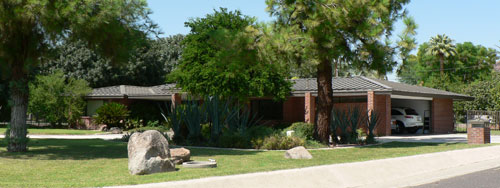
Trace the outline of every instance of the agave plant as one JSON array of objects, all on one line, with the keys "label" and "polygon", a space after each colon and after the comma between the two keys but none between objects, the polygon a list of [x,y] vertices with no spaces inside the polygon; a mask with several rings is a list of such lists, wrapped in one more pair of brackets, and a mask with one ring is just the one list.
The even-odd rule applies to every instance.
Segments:
[{"label": "agave plant", "polygon": [[[161,114],[165,121],[171,125],[171,127],[174,132],[174,140],[178,140],[178,139],[182,138],[181,133],[181,126],[183,122],[184,110],[184,109],[179,106],[180,107],[174,107],[176,108],[169,106],[165,101],[163,107],[158,104],[159,109]],[[168,110],[166,114],[164,109]]]},{"label": "agave plant", "polygon": [[350,139],[350,134],[348,134],[348,130],[347,130],[350,124],[348,114],[350,114],[349,109],[347,111],[339,109],[334,109],[336,108],[332,109],[332,132],[338,128],[339,128],[341,132],[339,136],[340,136],[340,140],[338,142],[343,144],[348,143],[348,142]]},{"label": "agave plant", "polygon": [[367,120],[368,134],[366,140],[367,143],[375,143],[375,137],[374,132],[373,132],[377,125],[379,120],[379,114],[372,110],[368,112],[367,113]]},{"label": "agave plant", "polygon": [[217,97],[215,96],[205,97],[203,108],[205,111],[207,115],[207,120],[209,123],[211,127],[211,138],[213,142],[217,141],[222,132],[222,130],[228,119],[228,117],[227,110],[229,107],[229,101],[222,101]]},{"label": "agave plant", "polygon": [[240,133],[241,134],[245,133],[246,129],[255,125],[261,120],[261,118],[257,118],[257,114],[252,115],[249,109],[244,107],[233,106],[232,110],[228,110],[230,115],[227,122],[228,122],[228,127],[230,131],[236,132],[236,131]]},{"label": "agave plant", "polygon": [[362,114],[360,108],[356,106],[354,107],[350,108],[348,116],[349,116],[349,120],[350,128],[351,132],[349,136],[349,140],[347,140],[351,143],[358,143],[357,139],[358,137],[357,128],[358,130],[358,125],[359,125],[362,118]]},{"label": "agave plant", "polygon": [[198,102],[193,100],[189,100],[186,104],[181,107],[184,108],[184,113],[183,120],[186,124],[189,132],[188,135],[188,139],[195,142],[200,141],[201,137],[201,130],[202,116],[202,112],[199,105],[198,106]]}]

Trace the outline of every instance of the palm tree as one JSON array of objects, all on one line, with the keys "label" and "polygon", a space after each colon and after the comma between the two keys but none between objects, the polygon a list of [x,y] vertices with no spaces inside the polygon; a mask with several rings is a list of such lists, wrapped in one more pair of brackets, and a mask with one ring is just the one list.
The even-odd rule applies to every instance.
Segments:
[{"label": "palm tree", "polygon": [[455,45],[453,44],[453,40],[451,39],[447,36],[443,34],[444,35],[437,35],[436,37],[432,37],[430,41],[430,45],[428,49],[427,48],[427,53],[432,54],[430,55],[438,56],[440,61],[440,72],[442,76],[444,73],[444,62],[445,58],[449,58],[451,56],[455,56],[456,54]]}]

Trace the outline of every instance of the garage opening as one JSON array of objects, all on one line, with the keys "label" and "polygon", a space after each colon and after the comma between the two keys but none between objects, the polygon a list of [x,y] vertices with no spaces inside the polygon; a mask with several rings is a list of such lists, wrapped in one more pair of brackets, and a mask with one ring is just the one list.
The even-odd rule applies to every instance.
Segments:
[{"label": "garage opening", "polygon": [[401,96],[400,96],[395,95],[391,97],[391,122],[395,120],[395,125],[391,125],[392,133],[395,134],[428,134],[431,129],[431,106],[432,98]]}]

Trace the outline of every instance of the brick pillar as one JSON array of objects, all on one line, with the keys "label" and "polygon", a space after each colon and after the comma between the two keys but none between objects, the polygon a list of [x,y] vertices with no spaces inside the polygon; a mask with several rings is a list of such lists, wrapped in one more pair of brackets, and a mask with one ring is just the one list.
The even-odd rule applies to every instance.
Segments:
[{"label": "brick pillar", "polygon": [[467,131],[468,144],[483,144],[490,143],[490,128],[486,127],[474,127],[468,126]]},{"label": "brick pillar", "polygon": [[177,93],[174,93],[171,97],[172,107],[175,108],[175,106],[181,104],[182,100],[181,94]]},{"label": "brick pillar", "polygon": [[314,124],[315,123],[315,119],[316,111],[315,113],[316,107],[316,101],[314,96],[309,92],[307,94],[306,92],[304,99],[305,97],[304,107],[305,105],[305,122]]},{"label": "brick pillar", "polygon": [[390,95],[386,94],[375,94],[374,91],[368,91],[367,94],[367,110],[376,112],[378,115],[378,123],[374,131],[376,135],[381,136],[386,136],[391,135],[391,127],[390,123],[391,117],[391,100]]},{"label": "brick pillar", "polygon": [[453,99],[433,98],[431,108],[431,129],[432,133],[436,133],[440,134],[447,133],[452,133],[454,128],[454,122],[453,103]]}]

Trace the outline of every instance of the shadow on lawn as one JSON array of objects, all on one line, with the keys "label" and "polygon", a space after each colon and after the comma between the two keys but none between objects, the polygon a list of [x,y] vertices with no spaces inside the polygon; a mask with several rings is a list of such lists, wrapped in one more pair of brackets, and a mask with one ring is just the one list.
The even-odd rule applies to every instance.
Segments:
[{"label": "shadow on lawn", "polygon": [[[0,142],[0,158],[23,159],[50,160],[86,160],[103,158],[108,159],[115,159],[128,158],[127,151],[127,142],[112,141],[108,141],[97,139],[72,139],[74,140],[66,139],[31,139],[28,145],[28,152],[14,153],[6,152],[6,146],[3,138]],[[262,151],[245,151],[237,150],[215,149],[191,148],[187,147],[191,152],[191,156],[202,157],[208,157],[218,155],[253,155]]]},{"label": "shadow on lawn", "polygon": [[50,160],[83,160],[103,158],[110,159],[127,158],[127,143],[107,141],[96,139],[77,140],[61,139],[31,139],[28,145],[28,152],[14,153],[6,152],[5,146],[5,142],[2,141],[0,153],[0,158],[25,159]]}]

